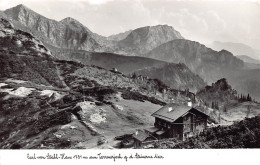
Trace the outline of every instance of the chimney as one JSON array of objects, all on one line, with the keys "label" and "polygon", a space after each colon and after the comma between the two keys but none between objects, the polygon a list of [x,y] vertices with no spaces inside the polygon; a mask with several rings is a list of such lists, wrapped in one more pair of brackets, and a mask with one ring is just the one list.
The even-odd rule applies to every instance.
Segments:
[{"label": "chimney", "polygon": [[190,107],[192,107],[192,102],[190,101],[188,101],[187,105]]},{"label": "chimney", "polygon": [[136,130],[135,134],[137,137],[138,133],[138,130]]},{"label": "chimney", "polygon": [[168,108],[168,112],[170,112],[174,109],[171,107],[170,107]]},{"label": "chimney", "polygon": [[192,107],[192,102],[190,98],[187,100],[187,106]]}]

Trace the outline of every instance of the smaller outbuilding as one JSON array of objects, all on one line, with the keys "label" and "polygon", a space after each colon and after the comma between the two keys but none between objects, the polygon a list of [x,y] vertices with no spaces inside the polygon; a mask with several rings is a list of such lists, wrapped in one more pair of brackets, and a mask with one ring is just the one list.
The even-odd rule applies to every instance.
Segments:
[{"label": "smaller outbuilding", "polygon": [[132,138],[133,136],[134,142],[134,148],[141,148],[145,145],[149,144],[149,142],[153,142],[151,141],[156,140],[155,138],[150,135],[146,131],[142,130],[135,130],[137,131],[133,134]]}]

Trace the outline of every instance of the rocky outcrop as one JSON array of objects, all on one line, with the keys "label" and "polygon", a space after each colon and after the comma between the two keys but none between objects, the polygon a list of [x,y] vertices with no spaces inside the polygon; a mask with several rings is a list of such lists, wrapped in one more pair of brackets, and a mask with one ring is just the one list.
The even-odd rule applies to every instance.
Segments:
[{"label": "rocky outcrop", "polygon": [[43,43],[36,38],[30,33],[15,29],[13,25],[8,21],[0,17],[0,78],[12,78],[20,80],[24,80],[33,82],[37,84],[51,85],[62,88],[65,87],[63,82],[60,78],[54,62],[54,58],[51,53],[43,44]]},{"label": "rocky outcrop", "polygon": [[2,18],[0,18],[0,44],[1,48],[0,49],[3,51],[11,51],[14,53],[42,56],[51,56],[51,54],[49,50],[44,46],[42,42],[33,36],[29,33],[19,30],[14,29],[14,26],[8,21]]},{"label": "rocky outcrop", "polygon": [[206,102],[206,103],[211,104],[211,102],[217,102],[221,105],[222,104],[228,104],[226,103],[231,101],[229,100],[235,100],[237,95],[237,91],[233,89],[232,88],[231,86],[225,78],[223,78],[214,83],[210,86],[209,85],[202,89],[197,93],[197,96]]}]

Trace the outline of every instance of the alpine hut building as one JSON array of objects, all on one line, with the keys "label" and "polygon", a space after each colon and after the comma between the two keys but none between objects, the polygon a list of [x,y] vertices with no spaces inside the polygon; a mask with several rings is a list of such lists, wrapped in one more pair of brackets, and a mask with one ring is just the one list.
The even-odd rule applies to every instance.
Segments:
[{"label": "alpine hut building", "polygon": [[169,138],[175,138],[180,140],[184,140],[187,138],[198,134],[206,128],[207,124],[208,115],[196,108],[191,107],[191,103],[188,103],[188,106],[174,103],[170,103],[153,113],[152,116],[156,118],[155,119],[154,127],[146,129],[145,128],[146,132],[154,136],[158,139]]}]

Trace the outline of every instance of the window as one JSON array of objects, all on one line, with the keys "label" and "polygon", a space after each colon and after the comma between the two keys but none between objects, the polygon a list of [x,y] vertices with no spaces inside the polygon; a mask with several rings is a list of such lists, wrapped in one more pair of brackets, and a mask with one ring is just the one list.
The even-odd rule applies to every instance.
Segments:
[{"label": "window", "polygon": [[163,126],[166,127],[167,127],[167,125],[164,121]]}]

